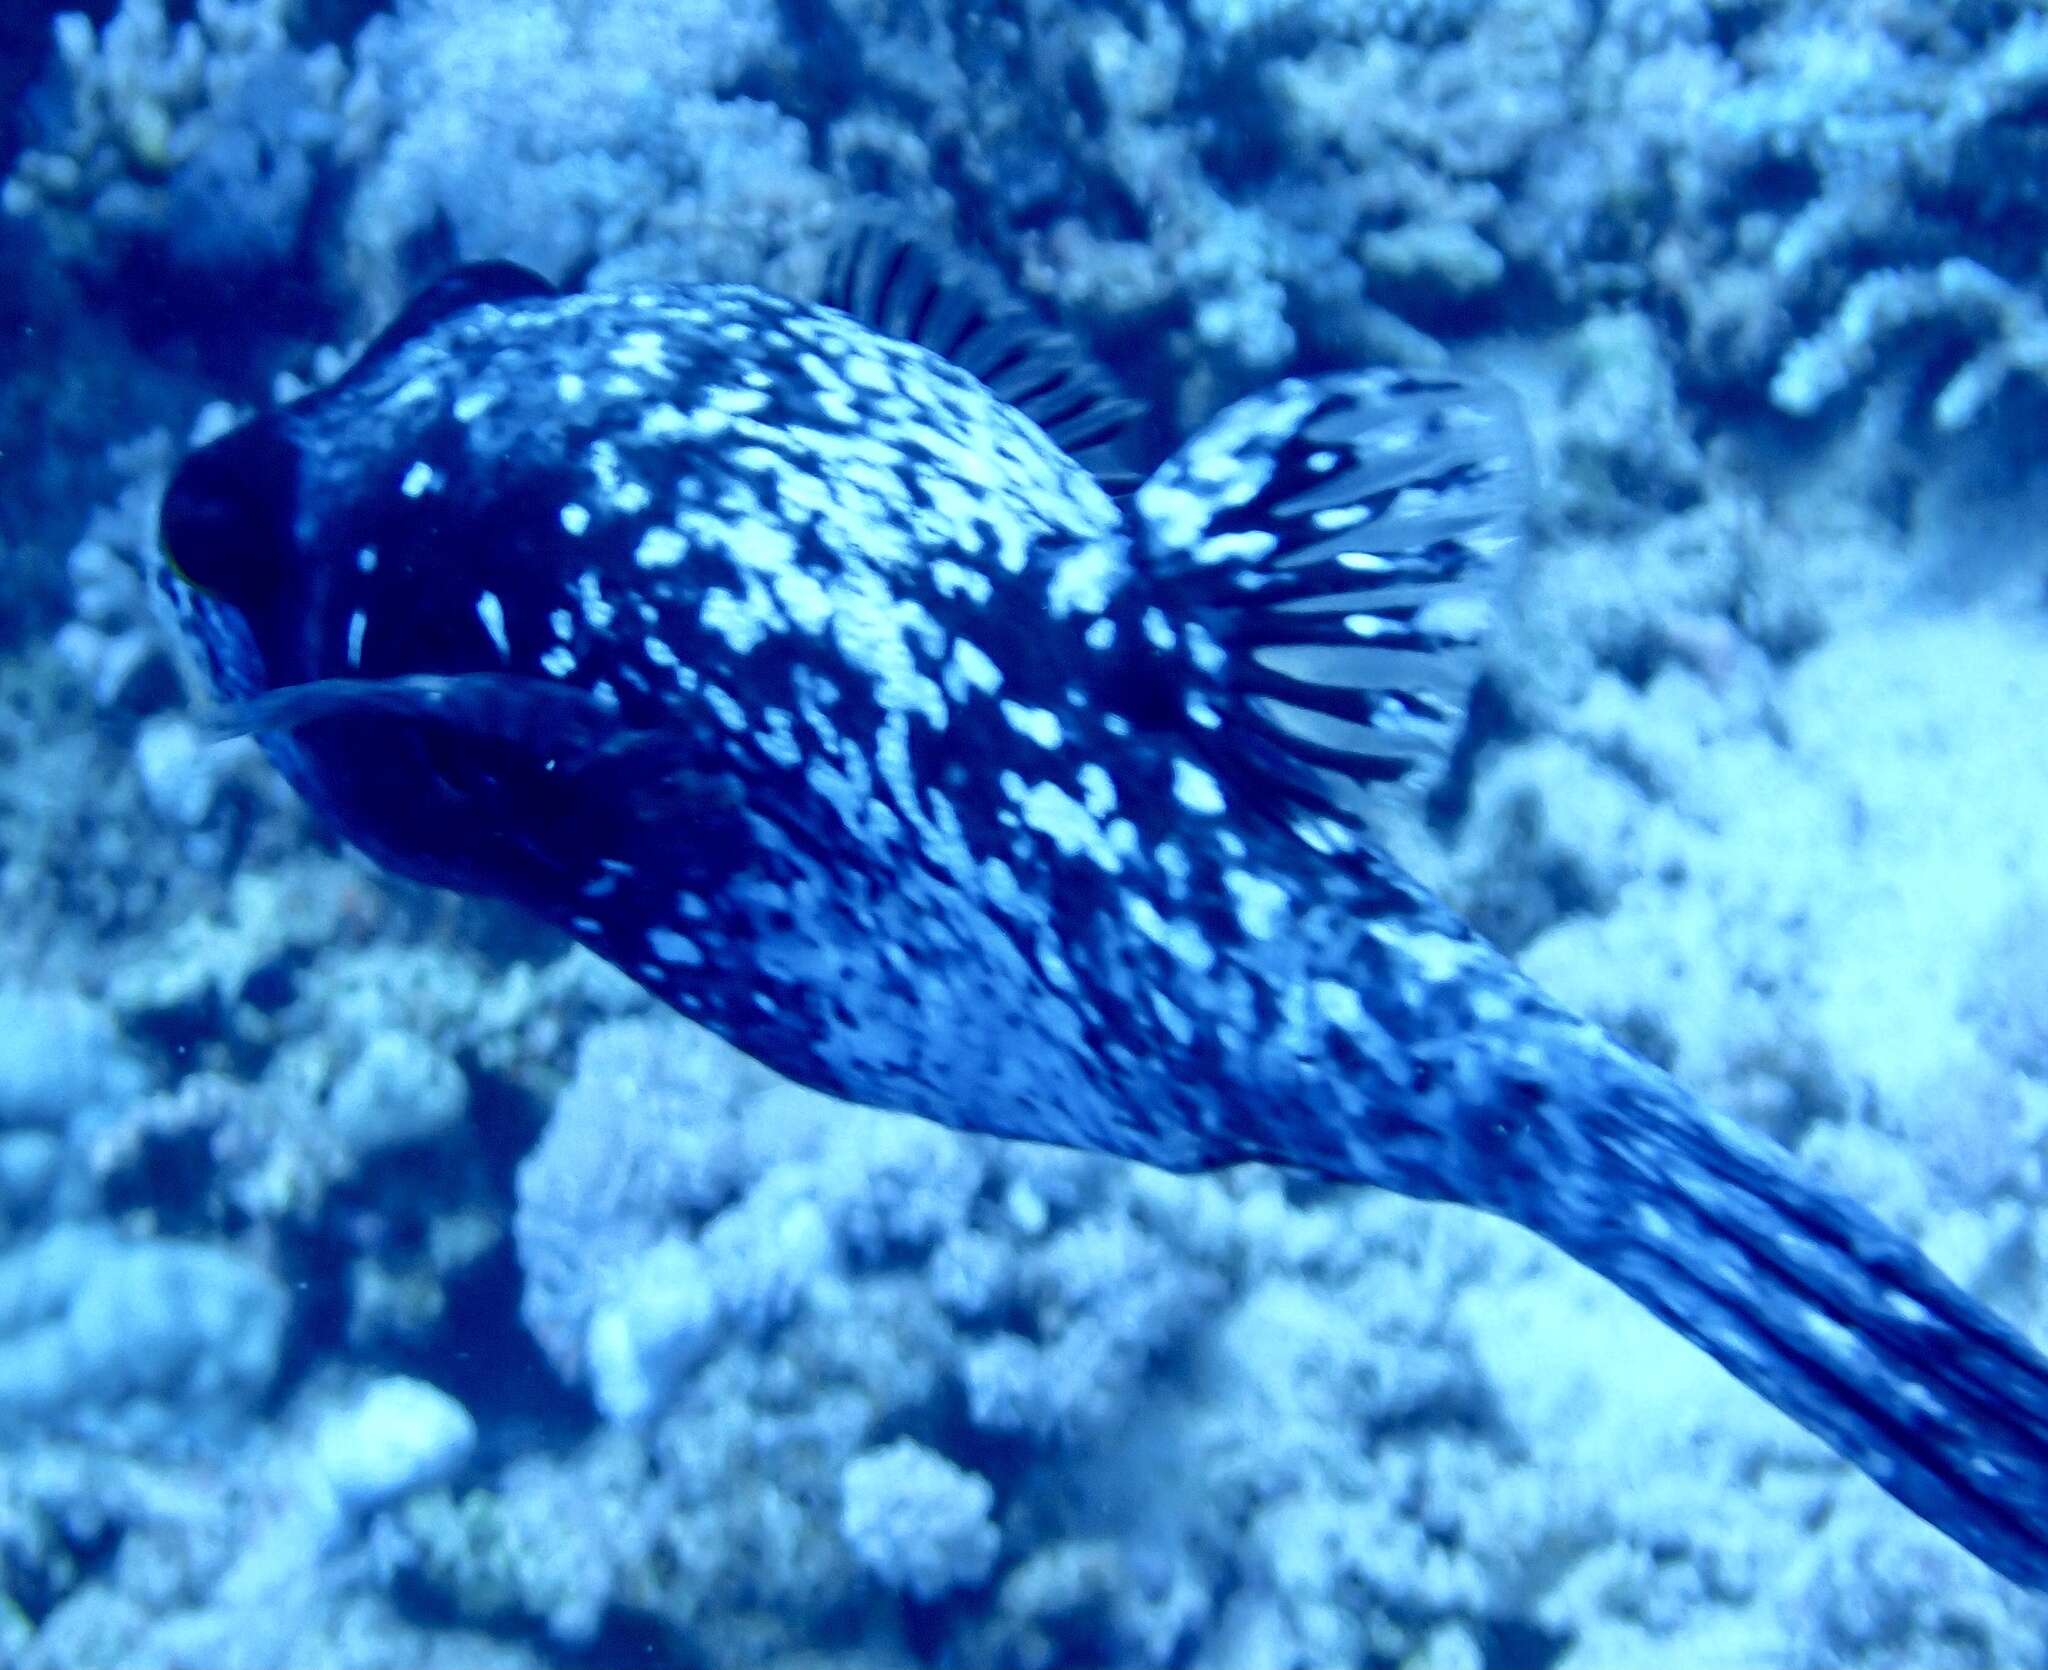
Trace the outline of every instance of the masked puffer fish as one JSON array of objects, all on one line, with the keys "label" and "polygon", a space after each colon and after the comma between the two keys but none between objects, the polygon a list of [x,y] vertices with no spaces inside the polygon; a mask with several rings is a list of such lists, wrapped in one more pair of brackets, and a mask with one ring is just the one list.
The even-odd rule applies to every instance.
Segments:
[{"label": "masked puffer fish", "polygon": [[1104,1151],[1180,1172],[1259,1160],[1510,1216],[1619,1285],[1939,1528],[2018,1583],[2048,1588],[2048,1364],[1895,1233],[1539,992],[1373,840],[1372,797],[1435,768],[1460,723],[1476,643],[1516,544],[1531,472],[1513,402],[1482,380],[1380,369],[1292,380],[1228,407],[1139,484],[1103,479],[1129,410],[1071,348],[898,238],[864,235],[839,267],[826,306],[735,285],[651,285],[572,295],[503,263],[464,268],[423,294],[342,379],[193,453],[162,505],[167,585],[223,699],[305,798],[381,865],[431,883],[514,900],[573,934],[689,1017],[808,1087],[962,1128]]}]

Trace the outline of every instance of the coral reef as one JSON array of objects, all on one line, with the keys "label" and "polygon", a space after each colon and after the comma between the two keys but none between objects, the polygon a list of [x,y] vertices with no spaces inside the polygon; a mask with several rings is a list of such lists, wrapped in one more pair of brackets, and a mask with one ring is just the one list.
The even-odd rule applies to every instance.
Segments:
[{"label": "coral reef", "polygon": [[194,16],[173,27],[162,0],[127,0],[100,31],[80,11],[57,14],[55,48],[68,82],[68,107],[58,132],[20,157],[0,194],[0,209],[36,220],[58,255],[71,262],[112,270],[142,250],[195,274],[232,275],[280,269],[300,250],[319,185],[338,139],[343,60],[332,46],[296,51],[289,36],[295,0],[199,0]]},{"label": "coral reef", "polygon": [[810,166],[810,143],[801,122],[738,88],[774,74],[789,52],[773,7],[742,0],[660,5],[653,0],[524,0],[514,7],[469,0],[408,0],[390,16],[371,20],[355,43],[345,153],[358,167],[348,220],[349,277],[367,321],[388,317],[416,285],[421,241],[431,239],[434,260],[510,257],[569,283],[641,276],[764,279],[789,287],[816,287],[818,250],[831,203],[826,183]]},{"label": "coral reef", "polygon": [[5,1340],[0,1406],[17,1438],[44,1428],[116,1445],[142,1440],[182,1443],[244,1422],[276,1373],[288,1302],[283,1289],[259,1267],[220,1248],[163,1241],[129,1242],[97,1226],[74,1224],[55,1227],[29,1245],[0,1258],[0,1338]]}]

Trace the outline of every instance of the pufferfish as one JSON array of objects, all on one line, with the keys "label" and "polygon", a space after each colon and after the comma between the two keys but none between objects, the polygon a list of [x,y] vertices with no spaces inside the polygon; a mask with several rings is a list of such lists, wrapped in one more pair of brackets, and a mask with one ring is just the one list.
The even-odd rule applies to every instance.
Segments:
[{"label": "pufferfish", "polygon": [[161,507],[166,585],[227,709],[317,812],[382,866],[429,883],[512,900],[578,938],[688,1017],[807,1087],[961,1128],[1094,1150],[1185,1173],[1255,1160],[1483,1209],[1518,1221],[1631,1294],[1931,1523],[2017,1583],[2048,1588],[2048,1363],[1897,1234],[1543,994],[1387,853],[1373,806],[1439,769],[1462,723],[1476,648],[1517,547],[1532,471],[1513,400],[1477,377],[1383,369],[1290,379],[1228,407],[1140,480],[1118,467],[1132,411],[1072,346],[902,238],[856,238],[818,304],[735,284],[652,284],[570,295],[507,263],[465,267],[431,287],[332,385],[245,424],[185,460]]}]

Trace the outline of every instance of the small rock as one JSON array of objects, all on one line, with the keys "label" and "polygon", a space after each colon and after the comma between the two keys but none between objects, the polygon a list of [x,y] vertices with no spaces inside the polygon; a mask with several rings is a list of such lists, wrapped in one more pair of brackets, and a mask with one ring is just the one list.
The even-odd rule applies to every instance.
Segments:
[{"label": "small rock", "polygon": [[328,1113],[338,1136],[355,1154],[368,1155],[384,1149],[430,1140],[463,1119],[468,1106],[468,1083],[459,1067],[446,1054],[412,1032],[389,1028],[376,1034],[336,1081],[328,1098]]},{"label": "small rock", "polygon": [[880,1581],[925,1601],[985,1581],[994,1564],[1001,1538],[991,1518],[995,1492],[987,1480],[906,1437],[886,1447],[865,1451],[847,1463],[842,1476],[841,1531],[857,1558]]},{"label": "small rock", "polygon": [[466,1464],[474,1449],[477,1434],[474,1419],[461,1403],[428,1382],[394,1375],[371,1383],[353,1405],[337,1411],[324,1422],[315,1441],[314,1465],[319,1478],[345,1513],[364,1514],[421,1488],[447,1479]]}]

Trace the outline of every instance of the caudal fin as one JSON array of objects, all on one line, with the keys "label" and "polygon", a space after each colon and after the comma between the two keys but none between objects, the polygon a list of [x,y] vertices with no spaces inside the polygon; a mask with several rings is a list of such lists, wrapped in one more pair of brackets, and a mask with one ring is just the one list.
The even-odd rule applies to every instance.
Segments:
[{"label": "caudal fin", "polygon": [[1944,1277],[1921,1252],[1858,1206],[1802,1177],[1791,1158],[1753,1133],[1694,1107],[1664,1076],[1612,1050],[1594,1112],[1576,1109],[1557,1125],[1577,1153],[1570,1162],[1571,1184],[1507,1208],[1704,1347],[1739,1378],[1798,1420],[1908,1507],[2016,1583],[2048,1590],[2048,1363],[2019,1333]]}]

